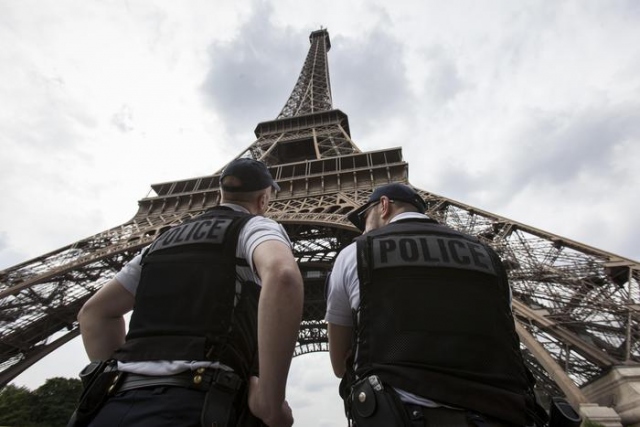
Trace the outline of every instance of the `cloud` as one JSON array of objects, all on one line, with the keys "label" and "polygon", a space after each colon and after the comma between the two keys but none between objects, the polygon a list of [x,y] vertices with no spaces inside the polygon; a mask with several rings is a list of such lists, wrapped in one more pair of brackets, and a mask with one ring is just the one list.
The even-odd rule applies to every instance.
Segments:
[{"label": "cloud", "polygon": [[[254,12],[232,40],[214,41],[209,50],[211,65],[201,89],[208,104],[222,115],[223,121],[232,135],[254,128],[258,122],[275,119],[287,100],[301,71],[301,66],[309,49],[308,35],[314,28],[297,29],[290,26],[275,26],[271,21],[274,11],[270,3],[256,2]],[[330,33],[332,47],[329,53],[329,64],[334,108],[343,109],[347,107],[353,123],[361,132],[359,136],[365,138],[369,130],[380,127],[407,114],[404,109],[414,104],[404,60],[403,44],[384,29],[386,17],[383,9],[377,9],[372,12],[377,23],[365,32],[357,35],[345,35],[341,32]],[[442,91],[454,91],[455,80],[443,78],[442,86],[450,85]]]},{"label": "cloud", "polygon": [[[640,259],[640,251],[630,243],[638,237],[637,227],[632,217],[640,208],[640,202],[632,196],[640,186],[640,177],[630,159],[640,158],[640,105],[636,102],[596,103],[590,107],[581,109],[523,109],[516,120],[505,119],[503,132],[496,134],[489,133],[477,146],[465,145],[468,155],[452,146],[444,161],[436,154],[442,164],[434,165],[438,172],[430,177],[438,191],[431,185],[425,189],[471,205],[553,233],[632,258]],[[418,166],[421,162],[409,161],[414,181],[425,180]]]},{"label": "cloud", "polygon": [[396,120],[403,120],[412,116],[416,101],[411,91],[404,59],[404,45],[386,30],[382,23],[375,27],[356,38],[337,35],[332,38],[332,47],[330,55],[334,108],[341,109],[350,116],[351,127],[356,130],[352,133],[356,140],[367,141],[369,134]]},{"label": "cloud", "polygon": [[124,104],[120,110],[113,115],[111,121],[112,125],[116,127],[120,131],[125,133],[134,130],[134,120],[132,108],[128,105]]},{"label": "cloud", "polygon": [[296,419],[296,425],[328,427],[346,424],[346,419],[343,412],[343,404],[338,392],[339,379],[334,376],[331,366],[328,353],[323,352],[319,353],[310,353],[293,358],[287,386],[287,397]]},{"label": "cloud", "polygon": [[[460,158],[458,166],[442,172],[441,181],[443,186],[457,189],[458,195],[472,194],[492,186],[495,199],[504,200],[528,186],[550,186],[569,187],[582,184],[583,179],[605,179],[612,182],[636,179],[633,169],[620,163],[620,155],[625,152],[630,155],[634,149],[629,141],[640,141],[640,105],[632,103],[615,105],[604,105],[579,111],[538,111],[522,112],[523,119],[511,129],[508,136],[509,144],[495,144],[502,152],[498,155],[488,155],[483,159],[484,163],[472,168],[474,158]],[[489,143],[486,148],[490,153],[497,149]]]},{"label": "cloud", "polygon": [[511,153],[511,158],[506,160],[522,166],[515,170],[517,179],[513,180],[518,185],[527,179],[549,184],[564,184],[575,183],[585,174],[597,178],[603,169],[611,179],[624,179],[624,174],[632,171],[618,169],[614,163],[616,159],[616,152],[624,148],[625,141],[634,140],[640,142],[640,103],[627,103],[616,105],[599,105],[580,111],[547,112],[533,119],[520,135],[515,135],[514,140],[524,141],[522,149]]},{"label": "cloud", "polygon": [[[202,93],[207,103],[218,112],[231,135],[242,132],[247,133],[253,130],[259,122],[275,119],[287,100],[289,93],[282,89],[286,87],[293,89],[308,47],[304,43],[308,38],[308,33],[295,31],[287,27],[277,27],[271,24],[269,17],[272,13],[272,6],[265,2],[255,2],[255,8],[248,20],[241,27],[237,35],[230,40],[214,41],[209,48],[210,67],[202,86]],[[253,141],[246,141],[247,145]]]},{"label": "cloud", "polygon": [[[275,119],[293,89],[309,47],[308,34],[323,25],[329,28],[332,44],[329,60],[334,106],[349,115],[353,139],[363,151],[401,146],[414,185],[514,220],[609,251],[639,259],[637,218],[640,180],[633,160],[640,158],[640,93],[638,31],[639,3],[633,0],[607,3],[568,0],[543,4],[535,1],[439,2],[326,1],[320,2],[241,0],[233,2],[146,2],[102,3],[65,0],[53,6],[27,0],[20,2],[0,2],[0,131],[0,192],[3,202],[0,212],[0,268],[26,260],[128,220],[151,183],[187,178],[215,171],[254,140],[252,132],[258,122]],[[294,359],[288,395],[299,425],[330,426],[346,424],[326,353],[305,355]],[[74,375],[86,361],[78,339],[72,347],[58,351],[32,369],[32,381],[42,381],[64,367]],[[69,353],[82,360],[71,363]]]},{"label": "cloud", "polygon": [[456,95],[464,89],[465,84],[457,63],[450,53],[441,46],[435,46],[427,52],[427,61],[428,65],[424,87],[426,88],[425,93],[425,97],[432,104],[440,107],[444,106],[456,97]]},{"label": "cloud", "polygon": [[23,254],[13,249],[13,246],[9,236],[5,231],[0,231],[0,270],[4,269],[10,266],[15,265],[24,260],[26,256]]}]

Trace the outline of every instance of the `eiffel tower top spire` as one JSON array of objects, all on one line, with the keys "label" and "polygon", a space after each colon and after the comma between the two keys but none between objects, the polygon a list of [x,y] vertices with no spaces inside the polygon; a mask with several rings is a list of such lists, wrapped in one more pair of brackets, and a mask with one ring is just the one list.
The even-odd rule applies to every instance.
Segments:
[{"label": "eiffel tower top spire", "polygon": [[334,157],[362,153],[351,139],[348,118],[341,110],[333,109],[327,55],[331,45],[327,29],[322,28],[311,33],[309,37],[311,45],[300,74],[291,94],[282,110],[275,120],[259,123],[255,130],[256,139],[239,157],[252,157],[272,166],[304,161],[311,161]]},{"label": "eiffel tower top spire", "polygon": [[277,118],[279,119],[318,112],[324,111],[328,111],[332,109],[332,99],[327,57],[327,53],[331,47],[329,35],[327,29],[321,29],[311,33],[309,37],[311,45],[297,82],[288,100]]}]

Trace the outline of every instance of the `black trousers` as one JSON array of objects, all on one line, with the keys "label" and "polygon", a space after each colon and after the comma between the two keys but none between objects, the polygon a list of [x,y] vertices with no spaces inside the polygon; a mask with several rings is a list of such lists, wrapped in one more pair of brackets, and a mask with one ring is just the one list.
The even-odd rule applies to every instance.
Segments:
[{"label": "black trousers", "polygon": [[445,408],[429,408],[421,406],[409,404],[404,404],[405,410],[411,423],[411,427],[514,427],[495,419],[464,410],[456,410]]},{"label": "black trousers", "polygon": [[118,393],[109,399],[89,426],[96,427],[201,427],[200,419],[206,392],[179,387],[161,387],[135,389]]}]

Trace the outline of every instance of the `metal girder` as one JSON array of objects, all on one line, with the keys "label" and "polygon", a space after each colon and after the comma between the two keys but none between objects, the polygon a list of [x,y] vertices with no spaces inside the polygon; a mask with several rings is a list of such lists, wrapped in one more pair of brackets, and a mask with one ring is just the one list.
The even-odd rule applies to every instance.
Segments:
[{"label": "metal girder", "polygon": [[[513,293],[513,308],[520,336],[526,346],[525,359],[538,379],[540,388],[550,395],[566,393],[574,403],[583,401],[579,387],[597,378],[613,365],[640,364],[640,264],[635,261],[552,234],[423,190],[418,190],[428,203],[427,213],[434,219],[455,229],[478,237],[497,251],[507,269]],[[266,215],[282,223],[291,237],[295,255],[305,279],[305,311],[295,355],[327,350],[326,327],[324,323],[324,278],[336,255],[359,233],[346,219],[346,214],[366,201],[375,187],[392,182],[408,183],[408,166],[399,147],[362,153],[352,140],[347,115],[333,108],[326,54],[330,48],[328,31],[320,30],[312,33],[310,49],[293,91],[276,120],[259,123],[256,129],[257,140],[237,156],[264,160],[282,189],[275,196]],[[0,272],[0,377],[5,382],[37,360],[38,356],[55,349],[62,341],[49,342],[62,331],[76,333],[75,314],[81,305],[142,247],[164,230],[217,204],[219,200],[218,180],[221,169],[215,174],[151,185],[152,194],[139,201],[137,215],[127,223]]]}]

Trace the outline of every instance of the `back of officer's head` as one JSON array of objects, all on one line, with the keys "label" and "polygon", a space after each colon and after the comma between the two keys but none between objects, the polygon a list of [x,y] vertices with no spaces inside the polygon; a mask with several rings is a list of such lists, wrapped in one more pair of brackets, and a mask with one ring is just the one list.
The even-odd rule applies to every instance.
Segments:
[{"label": "back of officer's head", "polygon": [[275,182],[265,164],[253,159],[241,158],[234,160],[226,166],[220,175],[220,187],[221,203],[234,203],[243,206],[253,214],[258,215],[262,215],[266,212],[269,201],[271,197],[271,189],[281,190],[279,185]]},{"label": "back of officer's head", "polygon": [[240,158],[234,160],[227,165],[220,175],[220,187],[224,192],[231,193],[246,193],[263,190],[270,187],[276,190],[280,190],[280,188],[271,175],[266,165],[260,161],[248,158]]},{"label": "back of officer's head", "polygon": [[373,191],[366,203],[357,209],[350,213],[347,217],[352,223],[362,231],[365,229],[365,224],[364,213],[376,203],[385,195],[391,202],[396,204],[395,210],[405,212],[415,212],[424,213],[426,209],[426,204],[423,198],[417,192],[414,188],[408,185],[400,183],[391,183],[377,188]]}]

